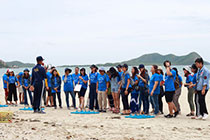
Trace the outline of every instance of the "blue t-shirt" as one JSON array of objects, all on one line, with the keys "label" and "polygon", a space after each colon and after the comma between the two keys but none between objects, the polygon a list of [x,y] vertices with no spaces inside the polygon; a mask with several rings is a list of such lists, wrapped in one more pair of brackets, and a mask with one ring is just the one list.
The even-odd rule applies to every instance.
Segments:
[{"label": "blue t-shirt", "polygon": [[[58,77],[54,77],[54,83],[53,84],[55,88],[60,86],[58,83],[57,78]],[[56,92],[52,87],[52,93],[56,93]],[[57,91],[57,92],[61,92],[60,91],[58,87]]]},{"label": "blue t-shirt", "polygon": [[30,82],[30,76],[28,79],[24,78],[23,79],[23,85],[26,87],[28,87]]},{"label": "blue t-shirt", "polygon": [[[132,92],[132,94],[138,94],[140,92],[136,91],[136,90],[135,88]],[[138,79],[138,77],[136,75],[133,80],[135,83]]]},{"label": "blue t-shirt", "polygon": [[22,84],[22,77],[24,73],[22,72],[21,72],[17,75],[19,76],[18,80],[20,84],[21,86]]},{"label": "blue t-shirt", "polygon": [[[88,82],[86,84],[82,81],[84,80],[79,79],[80,86],[81,84],[83,89],[84,88],[87,89]],[[83,76],[81,77],[86,81],[87,81],[89,80],[88,75]]]},{"label": "blue t-shirt", "polygon": [[174,83],[176,78],[176,71],[175,70],[171,70],[172,76],[168,76],[166,72],[165,77],[165,91],[171,92],[176,90],[175,87]]},{"label": "blue t-shirt", "polygon": [[153,94],[155,95],[160,94],[160,82],[161,78],[160,80],[160,75],[156,73],[151,76],[149,90],[151,95],[151,91],[152,91],[155,84],[155,82],[159,81],[158,82],[158,84]]},{"label": "blue t-shirt", "polygon": [[46,75],[47,75],[47,79],[48,87],[51,87],[51,82],[52,74],[49,72],[47,72]]},{"label": "blue t-shirt", "polygon": [[192,82],[193,82],[193,76],[189,74],[186,78],[186,83],[188,83],[188,84]]},{"label": "blue t-shirt", "polygon": [[[125,82],[122,86],[123,89],[126,89],[128,81],[128,79],[130,79],[131,78],[129,74],[127,73],[125,74],[124,72],[123,75],[125,78]],[[129,84],[129,88],[133,87],[131,85],[131,84]]]},{"label": "blue t-shirt", "polygon": [[89,74],[90,82],[91,83],[95,83],[96,85],[97,81],[97,77],[98,73],[96,71],[95,73],[91,73]]},{"label": "blue t-shirt", "polygon": [[122,71],[120,72],[118,72],[120,80],[121,80],[121,77],[123,73]]},{"label": "blue t-shirt", "polygon": [[8,83],[10,84],[14,84],[18,81],[17,77],[13,76],[9,76],[8,79]]},{"label": "blue t-shirt", "polygon": [[107,74],[102,75],[100,74],[99,73],[97,78],[98,84],[98,91],[106,91],[107,87],[107,85],[106,87],[107,82],[111,81],[110,80]]},{"label": "blue t-shirt", "polygon": [[[145,84],[141,78],[139,80],[139,84],[137,84],[141,87],[145,87],[149,88],[147,87],[149,86],[147,82],[146,87]],[[145,80],[149,81],[150,80],[150,76],[148,74],[148,79]]]},{"label": "blue t-shirt", "polygon": [[78,84],[79,80],[79,78],[80,74],[77,74],[77,76],[74,72],[74,74],[72,74],[75,85]]},{"label": "blue t-shirt", "polygon": [[70,92],[74,90],[73,79],[72,75],[69,74],[66,78],[66,81],[64,81],[65,79],[65,75],[63,75],[62,79],[64,82],[64,92]]},{"label": "blue t-shirt", "polygon": [[[8,76],[5,74],[3,76],[3,86],[5,90],[7,87]],[[5,82],[6,80],[6,84]]]},{"label": "blue t-shirt", "polygon": [[181,76],[179,75],[178,74],[179,84],[180,89],[182,85],[182,81],[183,81]]},{"label": "blue t-shirt", "polygon": [[161,83],[164,79],[163,80],[163,75],[161,74],[160,73],[159,78],[159,79]]}]

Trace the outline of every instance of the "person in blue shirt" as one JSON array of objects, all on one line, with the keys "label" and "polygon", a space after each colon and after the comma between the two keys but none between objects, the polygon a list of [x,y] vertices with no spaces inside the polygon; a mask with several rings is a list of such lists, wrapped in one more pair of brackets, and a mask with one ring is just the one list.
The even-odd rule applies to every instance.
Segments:
[{"label": "person in blue shirt", "polygon": [[3,86],[5,93],[5,100],[7,106],[8,104],[8,100],[7,102],[8,94],[9,94],[8,91],[7,86],[7,82],[9,74],[9,70],[7,70],[5,74],[4,74],[2,78],[3,80]]},{"label": "person in blue shirt", "polygon": [[[137,76],[139,80],[138,86],[140,87],[139,102],[139,110],[140,112],[138,113],[143,114],[149,114],[149,89],[148,82],[150,78],[147,70],[146,70],[144,65],[142,64],[139,65],[139,70],[140,74],[138,75]],[[142,101],[143,103],[143,108],[141,112]]]},{"label": "person in blue shirt", "polygon": [[181,94],[181,89],[183,82],[182,77],[179,75],[178,70],[178,69],[174,67],[173,70],[177,71],[176,72],[176,79],[178,77],[179,86],[175,91],[174,98],[173,96],[173,101],[179,113],[180,111],[181,113],[181,110],[179,102],[179,98]]},{"label": "person in blue shirt", "polygon": [[176,75],[176,71],[172,69],[171,68],[171,62],[167,60],[163,63],[166,69],[165,80],[165,97],[167,104],[168,102],[169,114],[164,117],[169,118],[178,117],[176,116],[180,113],[177,110],[177,109],[174,103],[173,102],[173,97],[175,93],[175,85]]},{"label": "person in blue shirt", "polygon": [[130,78],[131,79],[130,75],[128,71],[128,65],[126,64],[125,63],[122,67],[123,73],[121,77],[121,83],[120,88],[122,89],[121,92],[122,99],[123,105],[123,110],[122,115],[129,115],[130,113],[130,107],[128,101],[128,97],[130,92],[131,94],[132,85],[131,87],[131,82]]},{"label": "person in blue shirt", "polygon": [[[17,96],[17,90],[16,88],[20,86],[20,84],[17,78],[17,76],[16,78],[13,70],[10,70],[8,79],[7,80],[7,88],[9,93],[8,96],[7,100],[10,102],[9,105],[13,105],[12,100],[12,96],[14,97],[15,105],[16,107],[17,105],[17,99],[18,101]],[[16,84],[17,82],[17,86]]]},{"label": "person in blue shirt", "polygon": [[70,74],[72,71],[71,69],[67,68],[65,70],[65,75],[63,75],[62,79],[64,83],[64,91],[66,96],[66,100],[67,108],[70,109],[69,102],[69,94],[71,95],[72,99],[72,101],[74,109],[76,109],[76,102],[74,90],[74,81],[72,75]]},{"label": "person in blue shirt", "polygon": [[81,89],[79,93],[79,100],[80,106],[79,106],[82,111],[84,108],[84,100],[85,94],[87,90],[88,81],[89,79],[87,74],[86,73],[85,67],[84,69],[83,67],[80,71],[79,82],[80,85],[82,85]]},{"label": "person in blue shirt", "polygon": [[79,67],[77,67],[75,68],[75,72],[76,73],[72,74],[75,85],[77,85],[79,82],[79,75],[80,77],[79,70],[80,70]]},{"label": "person in blue shirt", "polygon": [[33,105],[32,94],[30,90],[29,90],[31,82],[31,78],[29,72],[30,72],[29,69],[25,69],[24,72],[23,76],[22,77],[22,81],[21,81],[24,93],[24,103],[27,107],[29,105],[28,102],[27,95],[27,91],[28,93],[31,105],[32,106]]},{"label": "person in blue shirt", "polygon": [[139,94],[139,92],[137,88],[139,79],[138,79],[137,75],[139,74],[138,68],[137,67],[133,67],[131,71],[132,74],[131,79],[134,83],[133,88],[132,86],[131,98],[130,102],[131,112],[133,114],[137,114],[139,110],[138,100]]},{"label": "person in blue shirt", "polygon": [[[52,76],[52,72],[55,68],[56,67],[52,67],[49,69],[51,70],[46,73],[47,77],[46,82],[45,80],[46,87],[46,91],[47,89],[48,95],[46,101],[46,107],[54,107],[53,98],[52,93],[51,80]],[[50,106],[49,104],[49,100],[51,104]]]},{"label": "person in blue shirt", "polygon": [[158,67],[157,65],[153,65],[151,68],[152,75],[150,79],[149,91],[152,101],[154,105],[154,114],[157,115],[158,115],[159,111],[159,106],[158,97],[160,93],[160,77],[158,73]]},{"label": "person in blue shirt", "polygon": [[190,67],[186,66],[188,67],[183,68],[184,74],[186,78],[186,84],[185,82],[184,86],[187,87],[188,91],[188,102],[190,109],[191,112],[190,113],[185,116],[189,116],[188,117],[194,116],[194,112],[195,110],[193,98],[194,97],[195,89],[190,85],[193,85],[193,76],[192,76],[190,71]]},{"label": "person in blue shirt", "polygon": [[97,110],[99,109],[98,104],[96,89],[97,79],[98,74],[97,72],[96,65],[91,65],[91,73],[89,75],[90,81],[89,79],[90,87],[89,85],[90,89],[89,98],[90,100],[89,109],[92,110],[94,109],[94,105],[96,110]]},{"label": "person in blue shirt", "polygon": [[109,82],[110,80],[108,76],[105,72],[105,70],[102,66],[99,70],[99,73],[97,79],[96,91],[98,95],[99,113],[100,112],[106,112],[107,102],[107,95],[109,86]]},{"label": "person in blue shirt", "polygon": [[[120,64],[116,66],[116,67],[118,71],[119,77],[120,82],[121,82],[121,77],[123,73],[122,70],[122,66]],[[120,95],[121,91],[119,88],[118,94]],[[120,97],[119,95],[118,101],[120,104]],[[120,105],[119,103],[119,107],[120,109]],[[119,84],[120,84],[121,83],[119,83]]]},{"label": "person in blue shirt", "polygon": [[164,81],[163,76],[164,74],[161,66],[159,66],[157,71],[160,77],[159,79],[160,81],[160,87],[159,102],[159,110],[161,114],[165,114],[163,112],[163,105],[162,98],[164,97],[165,93],[163,86],[164,85]]},{"label": "person in blue shirt", "polygon": [[61,78],[58,74],[57,70],[55,68],[52,72],[51,82],[52,92],[53,98],[54,108],[57,109],[56,100],[56,94],[59,102],[59,107],[62,108],[61,93]]},{"label": "person in blue shirt", "polygon": [[204,62],[202,58],[197,58],[195,62],[196,65],[199,70],[198,71],[197,75],[196,90],[196,94],[198,94],[199,102],[200,108],[199,106],[200,112],[200,116],[197,118],[200,119],[206,120],[208,117],[208,113],[206,105],[206,101],[205,98],[207,93],[209,89],[209,83],[210,73],[208,69],[204,66]]},{"label": "person in blue shirt", "polygon": [[[193,76],[192,81],[193,84],[188,87],[190,88],[194,88],[196,91],[195,87],[196,88],[197,77],[198,67],[197,69],[196,64],[191,64],[193,65],[189,68],[191,68],[191,72],[193,73],[192,78]],[[195,119],[200,116],[200,112],[199,105],[200,107],[199,102],[198,93],[197,95],[195,90],[195,96],[194,100],[196,109],[196,115],[191,118],[194,119]]]},{"label": "person in blue shirt", "polygon": [[42,96],[44,92],[45,84],[45,79],[47,78],[46,73],[46,72],[43,66],[42,67],[43,61],[44,59],[40,56],[39,56],[36,58],[37,64],[32,70],[32,78],[31,83],[30,90],[34,92],[33,105],[34,113],[46,114],[45,113],[45,112],[41,110],[41,102]]},{"label": "person in blue shirt", "polygon": [[20,104],[24,104],[24,93],[22,85],[22,82],[23,72],[19,72],[21,73],[18,73],[17,78],[20,84],[20,86],[18,88],[19,96],[19,100]]}]

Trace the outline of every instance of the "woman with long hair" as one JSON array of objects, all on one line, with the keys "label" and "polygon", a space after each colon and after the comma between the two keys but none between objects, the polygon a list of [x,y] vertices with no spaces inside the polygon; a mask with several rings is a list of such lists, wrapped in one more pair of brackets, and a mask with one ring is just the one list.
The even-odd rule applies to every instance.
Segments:
[{"label": "woman with long hair", "polygon": [[81,89],[79,93],[79,100],[80,106],[79,106],[82,111],[84,108],[84,98],[87,88],[88,81],[89,79],[87,74],[86,73],[85,67],[84,69],[83,67],[80,71],[79,82],[80,85],[82,85]]},{"label": "woman with long hair", "polygon": [[163,112],[163,103],[162,99],[164,96],[164,92],[165,92],[163,87],[164,83],[163,75],[164,75],[162,68],[163,67],[158,67],[158,70],[157,71],[160,77],[160,87],[159,102],[159,110],[161,114],[165,114]]},{"label": "woman with long hair", "polygon": [[110,78],[111,90],[114,101],[114,108],[113,113],[120,113],[120,108],[119,110],[120,105],[119,98],[119,91],[118,93],[119,89],[120,76],[119,74],[114,67],[111,67],[109,70],[110,74]]},{"label": "woman with long hair", "polygon": [[139,110],[138,104],[139,90],[137,87],[138,87],[138,84],[139,80],[137,76],[139,73],[138,69],[137,67],[133,67],[131,71],[132,74],[131,79],[133,83],[133,85],[131,95],[131,99],[130,103],[131,109],[132,114],[137,114]]},{"label": "woman with long hair", "polygon": [[190,113],[185,116],[189,116],[188,117],[194,116],[194,112],[195,110],[193,98],[194,97],[195,89],[192,87],[193,83],[193,76],[191,74],[190,69],[189,67],[185,67],[184,69],[183,67],[184,74],[186,78],[186,84],[185,82],[184,86],[187,87],[188,91],[188,101],[190,108],[191,113],[190,111]]},{"label": "woman with long hair", "polygon": [[57,109],[56,100],[56,95],[57,95],[59,103],[59,107],[62,108],[61,93],[61,78],[58,73],[56,69],[55,68],[52,72],[51,82],[52,92],[53,98],[54,108]]}]

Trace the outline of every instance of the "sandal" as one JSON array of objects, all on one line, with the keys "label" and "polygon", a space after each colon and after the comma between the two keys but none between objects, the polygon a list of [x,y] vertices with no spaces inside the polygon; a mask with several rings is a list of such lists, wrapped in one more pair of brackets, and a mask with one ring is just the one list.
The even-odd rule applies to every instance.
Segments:
[{"label": "sandal", "polygon": [[194,116],[194,113],[190,113],[185,116],[189,117]]}]

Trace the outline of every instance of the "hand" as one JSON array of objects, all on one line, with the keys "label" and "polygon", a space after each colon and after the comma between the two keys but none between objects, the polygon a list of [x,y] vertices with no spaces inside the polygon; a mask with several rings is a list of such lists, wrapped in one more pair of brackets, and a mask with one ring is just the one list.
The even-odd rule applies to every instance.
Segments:
[{"label": "hand", "polygon": [[108,89],[107,88],[105,92],[108,93]]},{"label": "hand", "polygon": [[189,85],[189,88],[193,88],[193,85]]},{"label": "hand", "polygon": [[154,93],[154,92],[152,89],[151,94],[152,97]]},{"label": "hand", "polygon": [[30,89],[30,91],[34,91],[34,86],[31,86]]},{"label": "hand", "polygon": [[7,92],[9,92],[9,88],[7,88]]},{"label": "hand", "polygon": [[47,91],[49,90],[49,87],[46,87]]},{"label": "hand", "polygon": [[128,95],[128,91],[126,89],[125,91],[125,95]]},{"label": "hand", "polygon": [[121,91],[119,87],[118,92],[119,94]]},{"label": "hand", "polygon": [[96,89],[96,93],[98,93],[98,89]]},{"label": "hand", "polygon": [[205,95],[205,89],[202,90],[202,95]]},{"label": "hand", "polygon": [[80,77],[78,78],[82,80],[83,79],[82,76],[78,76]]}]

